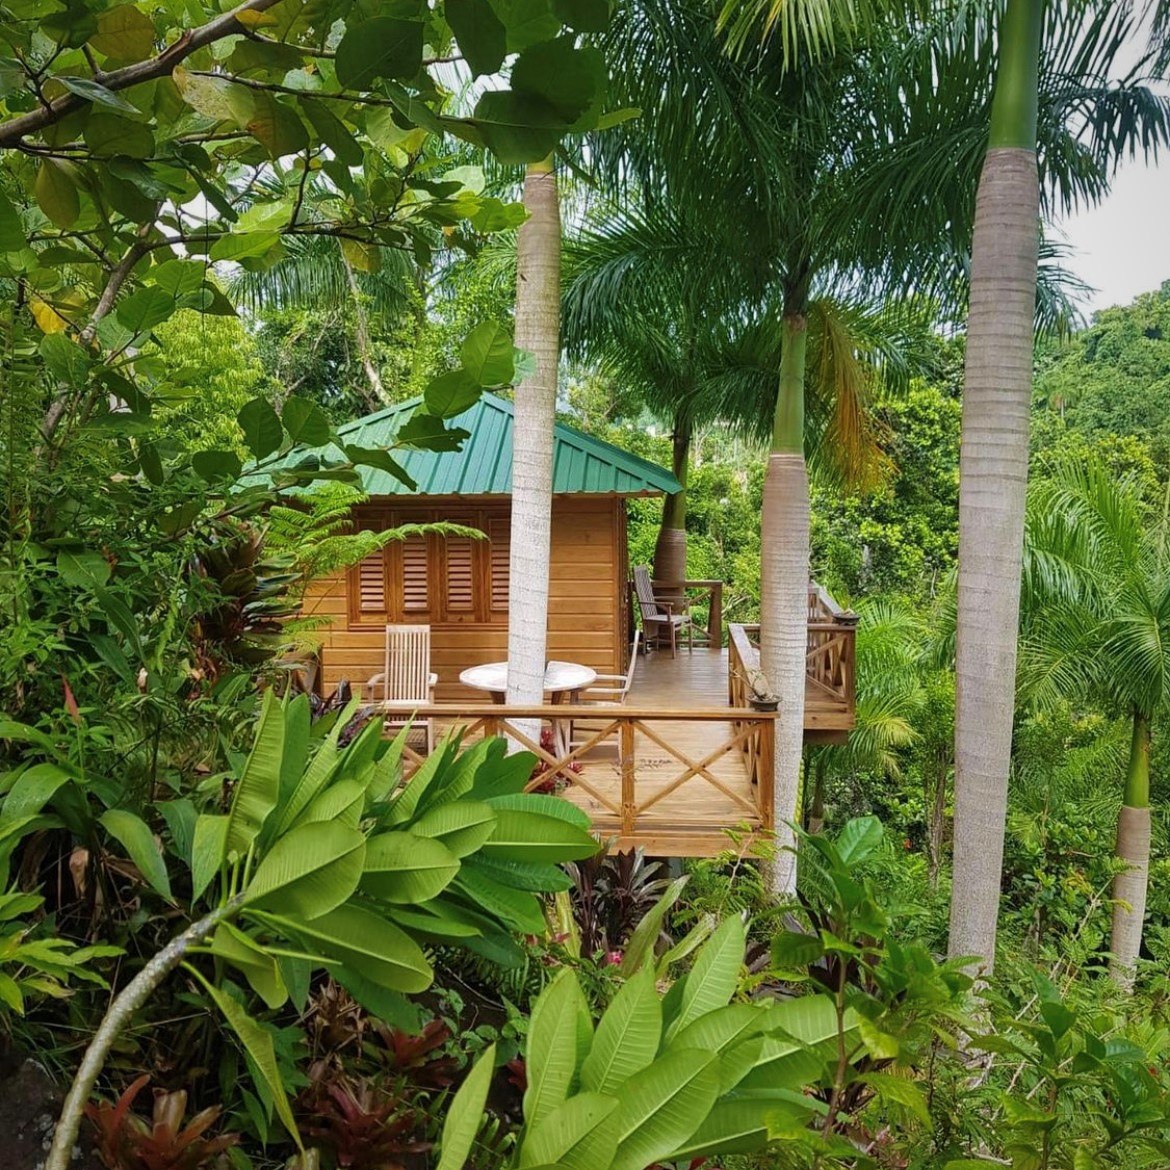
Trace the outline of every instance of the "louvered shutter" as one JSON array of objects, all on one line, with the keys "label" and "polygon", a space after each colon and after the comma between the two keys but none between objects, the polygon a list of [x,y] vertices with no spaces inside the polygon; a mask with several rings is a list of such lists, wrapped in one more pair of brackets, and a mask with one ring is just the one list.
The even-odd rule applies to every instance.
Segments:
[{"label": "louvered shutter", "polygon": [[[445,618],[450,621],[474,621],[477,617],[475,578],[475,541],[468,537],[450,536],[444,539],[445,567]],[[461,519],[457,522],[474,524],[474,520],[466,521]]]},{"label": "louvered shutter", "polygon": [[[391,606],[388,568],[386,550],[382,549],[370,554],[350,570],[350,623],[354,625],[372,625],[383,624],[388,620]],[[363,531],[382,531],[386,526],[387,518],[376,514],[367,514],[359,519],[358,526]]]},{"label": "louvered shutter", "polygon": [[489,538],[490,574],[490,609],[492,614],[506,615],[508,611],[510,540],[510,519],[507,515],[489,518],[485,529]]},{"label": "louvered shutter", "polygon": [[402,596],[402,613],[405,618],[423,618],[429,616],[431,610],[429,580],[429,542],[426,536],[415,535],[407,538],[400,544],[400,553]]}]

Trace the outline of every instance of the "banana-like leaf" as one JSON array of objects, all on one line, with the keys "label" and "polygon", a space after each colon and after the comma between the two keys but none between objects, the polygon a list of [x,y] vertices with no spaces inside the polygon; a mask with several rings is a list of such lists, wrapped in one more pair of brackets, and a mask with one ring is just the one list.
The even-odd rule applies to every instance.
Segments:
[{"label": "banana-like leaf", "polygon": [[480,1056],[450,1102],[442,1131],[439,1162],[435,1170],[463,1170],[483,1119],[483,1114],[495,1062],[495,1045],[491,1044]]},{"label": "banana-like leaf", "polygon": [[289,996],[278,961],[271,953],[230,923],[221,923],[212,938],[210,946],[211,951],[241,972],[269,1009],[279,1008],[288,1000]]},{"label": "banana-like leaf", "polygon": [[680,997],[678,1013],[667,1031],[668,1042],[681,1030],[707,1013],[727,1005],[738,985],[746,941],[746,926],[740,915],[733,915],[725,920],[700,950],[685,983]]},{"label": "banana-like leaf", "polygon": [[562,797],[538,793],[517,793],[483,798],[492,809],[518,812],[535,813],[554,818],[587,830],[591,823],[587,813]]},{"label": "banana-like leaf", "polygon": [[298,826],[309,823],[336,821],[356,829],[360,822],[366,799],[366,786],[356,779],[344,779],[332,784],[317,794],[297,820]]},{"label": "banana-like leaf", "polygon": [[301,776],[292,783],[287,795],[282,797],[279,809],[275,818],[272,836],[279,837],[288,831],[317,794],[329,783],[341,765],[345,750],[339,747],[339,739],[342,731],[357,706],[356,698],[343,711],[329,734],[319,747]]},{"label": "banana-like leaf", "polygon": [[237,854],[242,857],[261,831],[267,818],[278,804],[285,735],[285,711],[273,691],[269,690],[264,695],[252,750],[236,785],[228,818],[225,845],[226,855]]},{"label": "banana-like leaf", "polygon": [[278,794],[278,804],[283,804],[294,788],[305,769],[311,732],[311,717],[308,694],[300,694],[288,701],[284,714],[284,746],[282,755]]},{"label": "banana-like leaf", "polygon": [[460,800],[432,808],[412,824],[411,832],[418,836],[433,838],[443,843],[456,857],[461,858],[475,852],[491,836],[496,814],[490,806],[478,801]]},{"label": "banana-like leaf", "polygon": [[402,777],[402,755],[410,730],[409,725],[404,725],[377,760],[373,769],[367,791],[368,804],[373,804],[387,800],[399,785]]},{"label": "banana-like leaf", "polygon": [[672,1152],[672,1159],[685,1162],[715,1154],[724,1155],[752,1153],[765,1147],[769,1139],[768,1106],[763,1103],[731,1097],[716,1103],[701,1124],[684,1143]]},{"label": "banana-like leaf", "polygon": [[391,807],[386,823],[398,827],[405,826],[418,814],[420,804],[428,789],[440,774],[449,768],[458,751],[458,740],[448,738],[425,758]]},{"label": "banana-like leaf", "polygon": [[647,966],[625,983],[614,998],[599,1022],[591,1049],[582,1066],[581,1081],[583,1089],[606,1094],[616,1094],[624,1083],[651,1063],[657,1054],[662,1032],[661,1006],[652,971]]},{"label": "banana-like leaf", "polygon": [[552,1163],[564,1166],[569,1170],[596,1170],[610,1166],[617,1148],[618,1137],[617,1098],[587,1091],[572,1097],[553,1109],[537,1124],[530,1128],[520,1150],[519,1167],[524,1168]]},{"label": "banana-like leaf", "polygon": [[303,1147],[278,1067],[272,1036],[227,993],[211,984],[204,983],[205,988],[240,1040],[271,1098],[278,1117],[301,1151]]},{"label": "banana-like leaf", "polygon": [[501,884],[515,889],[537,893],[554,893],[571,889],[574,883],[565,870],[555,864],[521,862],[487,858],[481,852],[475,855],[471,860],[477,870]]},{"label": "banana-like leaf", "polygon": [[636,926],[626,946],[618,973],[627,978],[634,974],[648,958],[652,963],[654,956],[654,948],[667,914],[677,900],[690,878],[685,875],[672,881],[661,897]]},{"label": "banana-like leaf", "polygon": [[619,1147],[609,1170],[640,1170],[664,1158],[688,1139],[705,1119],[715,1102],[719,1089],[719,1058],[714,1054],[691,1049],[668,1052],[624,1085],[621,1091],[619,1114]]},{"label": "banana-like leaf", "polygon": [[578,1069],[592,1038],[592,1020],[574,971],[566,969],[542,992],[533,1006],[526,1048],[527,1087],[523,1098],[523,1110],[526,1128],[530,1133],[547,1116],[568,1098],[577,1080]]},{"label": "banana-like leaf", "polygon": [[201,814],[196,821],[194,830],[191,855],[192,895],[193,900],[199,899],[218,872],[226,851],[226,839],[229,819],[227,815]]},{"label": "banana-like leaf", "polygon": [[304,919],[319,917],[344,903],[356,890],[361,874],[366,851],[366,840],[360,832],[340,822],[317,822],[298,826],[278,840],[261,862],[245,893],[245,903],[248,908]]},{"label": "banana-like leaf", "polygon": [[707,1013],[676,1033],[671,1048],[697,1048],[716,1052],[720,1052],[741,1040],[764,1032],[770,1028],[773,1016],[772,1009],[765,1005],[770,1001],[732,1004]]},{"label": "banana-like leaf", "polygon": [[460,869],[460,861],[440,840],[401,831],[379,834],[369,839],[360,885],[364,891],[381,900],[408,905],[429,901],[445,890]]},{"label": "banana-like leaf", "polygon": [[523,934],[543,934],[545,930],[544,914],[538,901],[530,894],[505,885],[489,876],[469,856],[451,884],[452,888],[458,890],[471,908],[490,915],[506,926]]},{"label": "banana-like leaf", "polygon": [[531,862],[557,862],[589,858],[598,852],[599,844],[586,829],[561,818],[539,812],[519,811],[493,804],[496,818],[492,834],[481,848],[485,857]]},{"label": "banana-like leaf", "polygon": [[433,903],[426,907],[413,907],[408,909],[400,906],[390,906],[386,908],[387,915],[395,922],[411,933],[433,941],[444,941],[477,937],[483,934],[482,928],[471,921],[453,916],[451,907],[444,903]]},{"label": "banana-like leaf", "polygon": [[421,992],[430,985],[434,974],[420,947],[401,929],[381,916],[358,906],[347,904],[308,922],[273,917],[272,921],[292,937],[299,939],[310,949],[333,959],[388,990],[409,993]]},{"label": "banana-like leaf", "polygon": [[525,787],[538,761],[533,753],[524,751],[505,756],[506,745],[503,740],[496,740],[500,745],[475,775],[472,786],[466,795],[473,799],[489,802],[499,797],[523,795]]},{"label": "banana-like leaf", "polygon": [[436,782],[429,786],[417,803],[414,815],[419,817],[462,799],[472,790],[478,770],[495,757],[502,758],[507,745],[496,737],[486,737],[477,741],[455,756],[451,764],[436,777]]}]

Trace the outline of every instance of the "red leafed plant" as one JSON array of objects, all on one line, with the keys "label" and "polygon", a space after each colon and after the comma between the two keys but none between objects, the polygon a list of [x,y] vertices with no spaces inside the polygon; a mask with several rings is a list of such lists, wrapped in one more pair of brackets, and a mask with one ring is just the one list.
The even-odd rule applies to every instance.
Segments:
[{"label": "red leafed plant", "polygon": [[[571,782],[564,774],[564,769],[555,775],[546,775],[550,770],[548,763],[542,760],[535,766],[531,779],[545,778],[528,791],[545,794],[557,794],[569,786]],[[544,728],[541,733],[540,744],[541,748],[550,754],[556,754],[556,745],[552,729]],[[574,760],[567,765],[567,772],[578,774],[583,770],[579,761]]]},{"label": "red leafed plant", "polygon": [[378,1022],[374,1024],[374,1029],[385,1046],[385,1059],[388,1071],[406,1078],[411,1085],[419,1089],[444,1089],[453,1084],[458,1074],[459,1063],[455,1058],[440,1051],[452,1038],[451,1028],[440,1019],[431,1019],[418,1035]]},{"label": "red leafed plant", "polygon": [[425,1117],[405,1100],[365,1078],[354,1078],[318,1060],[310,1069],[311,1083],[297,1101],[299,1126],[303,1135],[332,1153],[337,1166],[346,1170],[404,1170],[403,1155],[427,1152],[431,1144],[418,1136],[425,1124]]},{"label": "red leafed plant", "polygon": [[85,1112],[96,1131],[96,1151],[108,1170],[203,1170],[219,1155],[239,1141],[239,1135],[233,1133],[211,1138],[203,1136],[219,1117],[220,1110],[217,1105],[201,1111],[183,1128],[188,1096],[185,1091],[155,1091],[152,1117],[150,1122],[131,1110],[134,1100],[151,1078],[146,1073],[132,1083],[113,1105],[103,1102],[86,1104]]}]

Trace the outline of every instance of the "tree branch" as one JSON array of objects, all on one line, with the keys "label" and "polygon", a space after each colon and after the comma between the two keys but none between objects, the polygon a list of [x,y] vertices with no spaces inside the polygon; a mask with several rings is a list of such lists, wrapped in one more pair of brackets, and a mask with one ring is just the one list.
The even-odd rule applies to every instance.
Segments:
[{"label": "tree branch", "polygon": [[[247,29],[236,18],[244,12],[262,12],[274,6],[279,0],[246,0],[232,10],[197,28],[184,31],[176,41],[157,56],[110,72],[95,75],[94,80],[107,89],[116,92],[144,82],[169,76],[177,66],[195,52],[229,35],[247,33]],[[52,100],[47,105],[0,124],[0,148],[16,146],[22,138],[56,124],[68,114],[88,104],[86,99],[70,92]]]}]

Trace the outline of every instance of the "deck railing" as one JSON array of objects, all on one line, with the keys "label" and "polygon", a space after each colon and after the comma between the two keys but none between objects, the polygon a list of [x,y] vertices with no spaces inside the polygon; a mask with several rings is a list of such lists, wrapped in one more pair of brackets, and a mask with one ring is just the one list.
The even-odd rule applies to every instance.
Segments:
[{"label": "deck railing", "polygon": [[[563,781],[589,797],[604,811],[593,819],[603,833],[615,830],[625,839],[653,830],[639,821],[686,784],[710,785],[752,826],[769,830],[773,824],[774,714],[747,710],[707,709],[670,709],[567,704],[526,707],[491,704],[441,704],[417,709],[415,719],[433,718],[445,725],[462,728],[464,744],[484,736],[505,736],[538,757],[538,771],[525,787],[530,791]],[[741,780],[733,786],[715,772],[716,764],[730,753],[741,753],[746,761],[751,797],[744,796]],[[680,747],[671,726],[697,723],[711,725],[701,754]],[[711,830],[711,820],[700,813],[691,823],[672,813],[668,831]],[[404,771],[408,778],[424,757],[409,748],[404,751]],[[526,730],[535,719],[554,733],[535,743]],[[653,776],[648,775],[647,751],[653,754]]]},{"label": "deck railing", "polygon": [[[816,692],[852,711],[855,705],[856,615],[841,608],[821,586],[810,582],[808,593],[808,612],[806,662],[806,680]],[[747,706],[750,692],[745,677],[751,670],[759,668],[759,624],[731,623],[729,627],[729,702],[734,707]]]}]

